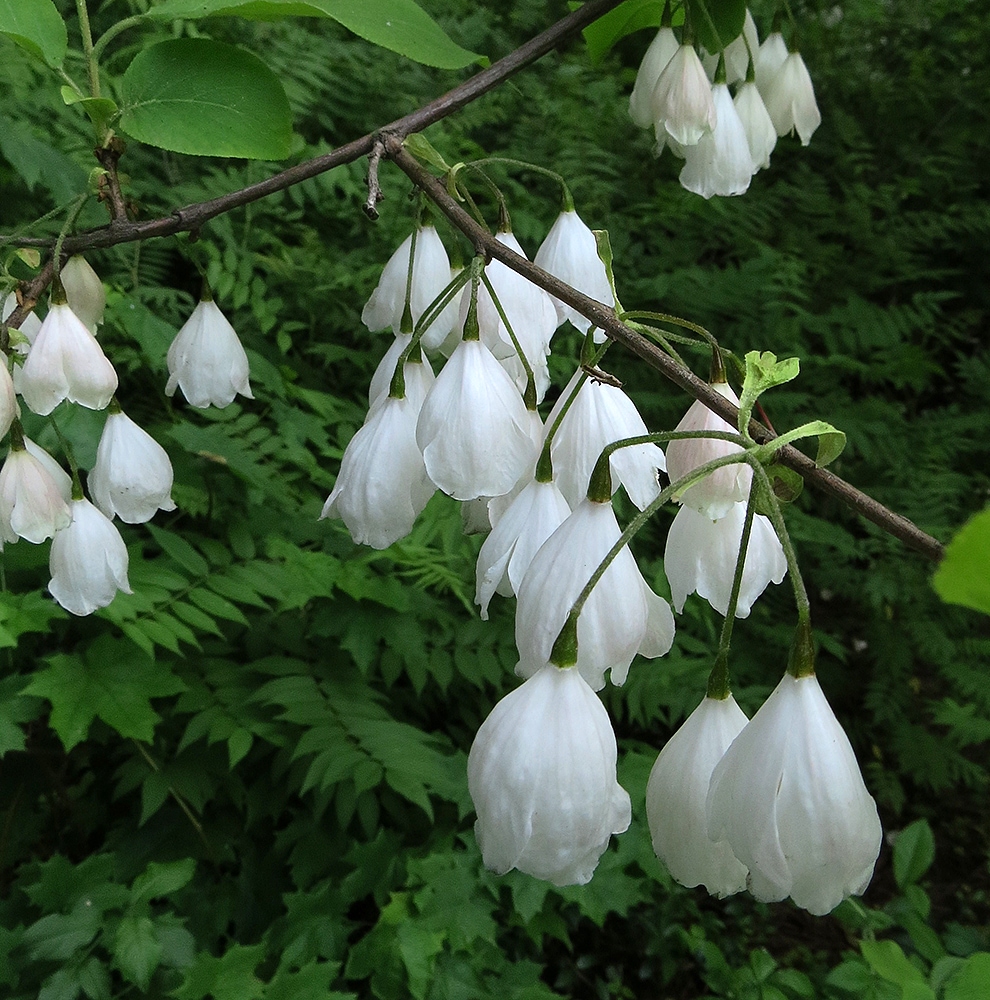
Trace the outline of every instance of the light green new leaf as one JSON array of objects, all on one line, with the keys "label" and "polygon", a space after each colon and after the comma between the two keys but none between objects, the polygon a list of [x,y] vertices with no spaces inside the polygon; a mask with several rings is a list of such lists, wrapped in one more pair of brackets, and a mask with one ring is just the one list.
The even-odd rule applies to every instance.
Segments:
[{"label": "light green new leaf", "polygon": [[964,606],[990,614],[990,508],[970,519],[950,541],[944,558],[932,580],[933,586],[943,601]]},{"label": "light green new leaf", "polygon": [[750,351],[745,358],[745,378],[740,400],[739,428],[741,433],[747,433],[749,421],[756,400],[765,390],[795,379],[801,370],[798,358],[790,358],[779,362],[773,352]]},{"label": "light green new leaf", "polygon": [[65,24],[52,0],[0,0],[0,33],[8,36],[13,41],[54,68],[62,64],[67,48],[67,33]]},{"label": "light green new leaf", "polygon": [[97,127],[102,127],[118,112],[117,104],[112,100],[107,98],[93,98],[82,95],[69,86],[63,86],[60,90],[63,101],[67,106],[79,106]]},{"label": "light green new leaf", "polygon": [[50,722],[68,752],[85,738],[93,721],[97,716],[123,736],[150,742],[159,716],[151,707],[151,698],[175,694],[186,689],[185,685],[164,667],[138,651],[128,642],[105,637],[91,645],[84,662],[74,655],[58,654],[48,658],[49,666],[35,675],[23,693],[47,698],[52,704]]},{"label": "light green new leaf", "polygon": [[290,154],[292,132],[290,107],[279,79],[257,56],[236,47],[206,39],[186,39],[163,41],[140,52],[125,71],[120,87],[122,108],[119,127],[135,139],[163,149],[195,155],[226,156],[254,159],[282,159]]},{"label": "light green new leaf", "polygon": [[815,436],[819,437],[819,445],[815,464],[822,468],[835,460],[844,450],[847,435],[826,421],[812,421],[786,432],[767,443],[766,448],[774,452],[793,441]]},{"label": "light green new leaf", "polygon": [[488,63],[485,57],[462,48],[452,41],[430,16],[412,0],[166,0],[149,10],[149,16],[162,20],[234,15],[257,20],[273,20],[290,16],[313,16],[333,19],[363,39],[421,63],[443,69],[458,69],[475,62]]},{"label": "light green new leaf", "polygon": [[863,956],[873,971],[880,977],[901,987],[905,997],[909,997],[913,1000],[935,1000],[935,994],[928,986],[921,971],[911,963],[901,948],[896,942],[888,940],[863,940],[860,945]]}]

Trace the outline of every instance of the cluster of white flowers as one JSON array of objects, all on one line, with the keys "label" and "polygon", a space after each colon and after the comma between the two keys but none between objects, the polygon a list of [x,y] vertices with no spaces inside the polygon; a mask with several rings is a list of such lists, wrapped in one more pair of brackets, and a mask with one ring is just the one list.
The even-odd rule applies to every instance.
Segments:
[{"label": "cluster of white flowers", "polygon": [[[778,137],[797,131],[803,145],[807,145],[821,120],[810,75],[799,52],[789,50],[780,32],[772,31],[760,45],[755,22],[747,9],[742,33],[718,56],[701,56],[690,41],[679,42],[670,24],[662,25],[641,63],[630,99],[630,115],[638,126],[655,130],[657,156],[667,147],[685,162],[679,178],[683,187],[704,197],[740,195],[746,191],[754,174],[768,165]],[[736,85],[734,97],[729,87]]]},{"label": "cluster of white flowers", "polygon": [[[147,522],[158,510],[172,511],[173,468],[165,449],[124,413],[116,399],[119,378],[96,337],[106,304],[105,286],[84,258],[77,256],[65,262],[44,321],[30,313],[11,340],[11,358],[0,357],[0,436],[10,433],[10,449],[0,473],[0,541],[10,543],[22,538],[37,544],[51,538],[49,592],[71,614],[86,615],[109,604],[119,591],[129,593],[127,548],[113,518],[132,524]],[[179,386],[194,407],[227,406],[238,392],[250,398],[247,357],[232,328],[211,300],[201,301],[168,350],[168,396]],[[76,468],[70,477],[50,454],[23,435],[17,394],[30,412],[47,417],[65,401],[108,413],[87,483],[92,501],[85,498]],[[5,320],[18,304],[12,292],[2,306]]]},{"label": "cluster of white flowers", "polygon": [[[740,445],[724,439],[676,439],[664,451],[650,442],[621,447],[609,455],[610,485],[593,471],[604,448],[620,439],[647,436],[647,428],[622,388],[579,368],[543,423],[536,408],[549,384],[547,360],[554,331],[565,319],[587,334],[590,323],[499,262],[473,266],[458,285],[435,229],[426,224],[395,251],[362,315],[367,326],[396,335],[372,381],[367,418],[346,448],[336,483],[321,516],[342,518],[354,540],[382,549],[406,535],[437,488],[466,504],[490,532],[481,547],[476,569],[476,601],[486,619],[493,596],[515,596],[519,686],[497,704],[479,731],[469,754],[469,789],[478,814],[476,832],[485,865],[500,874],[513,868],[561,885],[587,883],[612,836],[630,825],[630,799],[616,779],[616,738],[596,690],[624,682],[634,656],[659,657],[668,652],[674,640],[674,611],[646,582],[621,537],[608,489],[620,486],[641,511],[658,498],[662,470],[675,482],[714,459],[741,454]],[[787,678],[780,689],[818,692],[788,701],[782,723],[776,694],[735,743],[747,720],[734,701],[707,699],[663,752],[651,780],[648,807],[657,851],[680,881],[724,895],[749,885],[761,899],[791,897],[818,913],[866,886],[874,858],[863,853],[875,841],[876,811],[865,829],[861,815],[869,799],[848,745],[813,678]],[[742,460],[722,467],[683,490],[667,544],[665,567],[678,613],[694,591],[726,616],[745,523],[751,523],[734,614],[744,618],[769,582],[781,583],[788,566],[770,520],[748,510],[753,470]],[[534,259],[543,267],[605,304],[615,301],[592,234],[573,211],[563,212]],[[695,403],[676,428],[683,432],[734,431],[703,404]],[[754,753],[781,764],[781,783],[749,767]],[[768,824],[753,834],[751,802],[760,798]],[[811,771],[812,753],[834,757],[822,779]],[[523,256],[519,242],[507,231],[497,239]],[[557,649],[571,625],[572,656]],[[722,381],[713,388],[738,404],[730,387]],[[804,781],[810,790],[798,803],[793,789]],[[435,377],[424,346],[443,367]],[[579,597],[584,602],[575,623],[570,616]],[[584,594],[608,554],[612,559]],[[793,740],[778,751],[772,740]],[[838,788],[840,765],[847,786]]]}]

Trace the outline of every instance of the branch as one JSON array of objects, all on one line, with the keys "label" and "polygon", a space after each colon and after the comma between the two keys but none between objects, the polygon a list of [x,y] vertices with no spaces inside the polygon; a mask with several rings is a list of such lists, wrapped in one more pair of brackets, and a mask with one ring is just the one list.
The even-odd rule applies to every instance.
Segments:
[{"label": "branch", "polygon": [[[448,193],[443,184],[404,149],[399,135],[389,135],[384,138],[387,156],[421,189],[428,195],[455,226],[489,259],[495,258],[575,309],[666,377],[736,427],[739,409],[654,344],[618,320],[614,310],[579,292],[506,247],[470,217]],[[887,532],[930,559],[938,562],[945,552],[942,545],[906,518],[894,512],[829,471],[818,467],[813,460],[792,446],[786,446],[778,452],[780,461],[799,473],[807,482],[838,499]],[[761,444],[778,436],[753,420],[750,425],[750,435]]]}]

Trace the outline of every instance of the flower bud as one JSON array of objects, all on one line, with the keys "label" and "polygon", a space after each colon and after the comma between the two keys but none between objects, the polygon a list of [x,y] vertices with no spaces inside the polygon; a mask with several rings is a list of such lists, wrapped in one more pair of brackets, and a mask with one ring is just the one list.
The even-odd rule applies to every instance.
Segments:
[{"label": "flower bud", "polygon": [[49,473],[41,461],[24,448],[12,448],[0,472],[0,538],[6,542],[16,542],[19,536],[37,544],[54,535],[56,531],[67,526],[72,516],[58,484]]},{"label": "flower bud", "polygon": [[69,307],[91,332],[95,335],[98,327],[103,321],[106,299],[106,294],[103,283],[84,257],[76,255],[70,258],[61,270],[60,275]]}]

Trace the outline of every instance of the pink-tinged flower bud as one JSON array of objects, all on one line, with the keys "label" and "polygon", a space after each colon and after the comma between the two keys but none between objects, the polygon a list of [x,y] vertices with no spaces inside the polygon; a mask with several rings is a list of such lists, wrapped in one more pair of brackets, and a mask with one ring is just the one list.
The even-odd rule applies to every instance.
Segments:
[{"label": "pink-tinged flower bud", "polygon": [[528,680],[501,700],[483,723],[472,746],[468,762],[468,786],[478,815],[475,830],[485,865],[500,875],[514,868],[557,885],[585,884],[590,880],[611,835],[625,832],[631,820],[630,799],[616,778],[616,741],[607,713],[577,669],[545,665]]},{"label": "pink-tinged flower bud", "polygon": [[790,896],[797,905],[819,916],[830,912],[847,896],[861,894],[870,882],[881,845],[882,831],[875,803],[866,787],[850,743],[829,706],[814,675],[796,678],[788,674],[733,742],[713,771],[707,802],[708,834],[713,841],[726,840],[737,858],[749,869],[748,889],[761,901],[775,901]]},{"label": "pink-tinged flower bud", "polygon": [[74,615],[84,616],[110,604],[118,591],[132,593],[128,580],[128,552],[118,530],[92,503],[85,499],[72,500],[71,508],[72,522],[56,533],[52,542],[49,564],[52,576],[48,590],[59,604]]},{"label": "pink-tinged flower bud", "polygon": [[117,387],[117,377],[114,369],[91,332],[65,303],[53,303],[29,351],[19,379],[21,393],[26,404],[34,413],[48,415],[65,399],[95,410],[105,409]]},{"label": "pink-tinged flower bud", "polygon": [[232,326],[212,300],[204,300],[198,304],[169,347],[167,358],[169,377],[165,391],[171,397],[178,386],[191,406],[205,408],[212,405],[222,408],[230,404],[238,393],[248,398],[254,399],[249,383],[249,364],[247,356]]},{"label": "pink-tinged flower bud", "polygon": [[16,542],[19,536],[37,544],[54,535],[56,531],[67,526],[71,520],[71,513],[59,486],[42,462],[27,450],[18,448],[10,451],[0,473],[0,537],[5,542]]},{"label": "pink-tinged flower bud", "polygon": [[76,255],[70,258],[62,268],[60,274],[68,305],[85,326],[95,335],[98,326],[102,324],[106,303],[106,293],[102,281],[84,257]]}]

